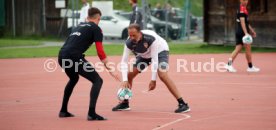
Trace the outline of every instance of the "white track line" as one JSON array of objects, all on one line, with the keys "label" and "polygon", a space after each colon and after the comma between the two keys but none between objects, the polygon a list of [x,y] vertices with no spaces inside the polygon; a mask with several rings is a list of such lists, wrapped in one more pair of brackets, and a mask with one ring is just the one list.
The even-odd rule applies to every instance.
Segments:
[{"label": "white track line", "polygon": [[196,119],[195,119],[191,121],[197,122],[206,120],[219,119],[225,117],[229,117],[233,116],[249,114],[263,112],[271,111],[276,109],[276,107],[270,107],[272,108],[267,108],[259,110],[248,111],[244,112],[238,112],[225,114],[219,115],[209,116],[204,118]]},{"label": "white track line", "polygon": [[158,130],[166,127],[174,124],[186,119],[191,118],[191,116],[190,115],[182,114],[178,114],[183,116],[185,116],[181,118],[170,122],[164,124],[160,126],[153,129],[151,130]]},{"label": "white track line", "polygon": [[[222,84],[237,85],[256,85],[256,83],[244,82],[214,82],[216,83],[212,82],[203,82],[199,81],[197,82],[176,82],[174,83],[181,84]],[[276,83],[276,82],[272,83],[257,83],[257,85],[268,85],[266,86],[270,85],[274,86]],[[146,84],[145,82],[141,82],[137,81],[137,82],[134,83],[136,84]],[[162,84],[164,83],[159,83]]]},{"label": "white track line", "polygon": [[[191,116],[187,114],[182,113],[178,114],[180,113],[165,112],[148,111],[131,111],[132,113],[136,113],[134,112],[139,113],[139,112],[142,113],[140,112],[145,113],[154,113],[165,114],[183,116],[183,117],[172,121],[164,124],[152,129],[153,130],[158,130],[174,124],[179,122],[183,120],[185,120],[191,118]],[[165,119],[163,118],[154,118],[157,119]]]},{"label": "white track line", "polygon": [[140,91],[144,94],[156,94],[152,92],[147,90],[142,90],[144,91]]},{"label": "white track line", "polygon": [[[261,88],[271,89],[275,89],[276,83],[256,83],[258,84],[254,83],[228,83],[230,82],[226,83],[228,82],[223,83],[215,82],[217,83],[209,82],[196,82],[192,83],[180,82],[176,82],[176,85],[201,85],[197,87],[211,87],[209,86],[204,86],[207,85],[217,85],[215,86],[222,85],[234,85],[231,87],[238,87],[249,88],[253,88],[251,87],[257,88],[261,86],[262,86]],[[146,84],[143,82],[134,82],[137,84]],[[148,92],[143,92],[145,91],[145,90],[141,92],[146,94]],[[156,84],[159,85],[161,84]]]}]

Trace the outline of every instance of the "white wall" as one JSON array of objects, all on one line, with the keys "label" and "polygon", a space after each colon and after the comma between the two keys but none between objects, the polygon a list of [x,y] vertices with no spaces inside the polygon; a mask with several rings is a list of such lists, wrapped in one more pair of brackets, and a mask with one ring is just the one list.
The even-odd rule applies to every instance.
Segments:
[{"label": "white wall", "polygon": [[101,13],[102,11],[102,16],[105,15],[109,15],[113,13],[113,1],[93,1],[92,3],[92,7],[96,7],[96,8],[100,9]]}]

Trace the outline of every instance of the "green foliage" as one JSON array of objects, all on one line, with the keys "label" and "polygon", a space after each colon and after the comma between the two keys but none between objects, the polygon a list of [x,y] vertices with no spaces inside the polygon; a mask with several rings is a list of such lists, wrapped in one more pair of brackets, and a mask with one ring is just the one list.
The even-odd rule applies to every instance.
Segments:
[{"label": "green foliage", "polygon": [[[152,9],[154,9],[158,2],[159,4],[160,2],[161,6],[162,8],[167,2],[173,6],[171,7],[175,7],[179,8],[184,9],[184,4],[185,0],[148,0],[148,5],[149,3]],[[191,4],[191,10],[189,11],[193,12],[191,13],[197,16],[202,16],[203,12],[203,0],[190,0]],[[131,11],[131,7],[128,2],[128,0],[113,0],[114,4],[114,9],[118,10]],[[143,0],[138,0],[138,3],[141,7],[141,1]]]},{"label": "green foliage", "polygon": [[191,0],[191,10],[192,14],[194,14],[196,16],[203,16],[203,0]]},{"label": "green foliage", "polygon": [[[162,7],[167,3],[171,4],[174,8],[175,7],[183,9],[185,5],[184,4],[185,0],[147,0],[148,4],[150,5],[152,9],[155,8],[156,4],[159,3],[160,3]],[[191,4],[191,10],[192,14],[196,15],[197,16],[202,16],[203,12],[203,0],[190,0]],[[113,6],[115,10],[118,10],[131,11],[132,8],[131,7],[128,1],[129,0],[113,0]],[[81,0],[78,0],[78,4],[75,5],[78,5],[77,9],[81,9],[82,5]],[[72,8],[72,0],[69,0],[68,3],[69,8]],[[142,0],[138,0],[139,7],[141,4]],[[109,0],[94,0],[95,1],[111,1]],[[87,0],[91,4],[93,0]]]},{"label": "green foliage", "polygon": [[113,8],[116,10],[131,11],[132,9],[131,5],[129,4],[128,0],[113,0]]}]

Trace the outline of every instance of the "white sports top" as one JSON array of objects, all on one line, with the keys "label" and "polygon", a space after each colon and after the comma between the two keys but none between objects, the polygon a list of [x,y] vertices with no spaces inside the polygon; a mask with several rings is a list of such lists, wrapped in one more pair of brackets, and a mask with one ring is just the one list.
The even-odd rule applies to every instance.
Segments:
[{"label": "white sports top", "polygon": [[142,30],[142,39],[137,43],[132,42],[130,39],[127,39],[124,47],[124,50],[121,62],[121,69],[122,73],[123,81],[128,81],[127,75],[128,71],[128,63],[127,65],[129,53],[132,52],[137,56],[139,56],[146,59],[150,59],[151,57],[152,70],[151,68],[152,73],[152,77],[151,79],[155,81],[157,76],[158,62],[158,53],[162,52],[163,51],[169,51],[169,48],[167,43],[163,38],[158,35],[153,31],[149,30]]}]

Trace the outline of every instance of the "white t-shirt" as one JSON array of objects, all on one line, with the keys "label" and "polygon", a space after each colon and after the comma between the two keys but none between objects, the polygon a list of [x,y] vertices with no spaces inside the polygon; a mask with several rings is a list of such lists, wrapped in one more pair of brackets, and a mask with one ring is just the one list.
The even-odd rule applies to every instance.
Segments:
[{"label": "white t-shirt", "polygon": [[86,22],[86,20],[88,16],[88,11],[90,7],[89,3],[85,3],[87,4],[83,5],[82,9],[81,7],[80,18],[79,22]]},{"label": "white t-shirt", "polygon": [[127,75],[128,71],[128,66],[127,61],[128,63],[128,57],[130,52],[134,52],[136,55],[141,57],[147,59],[151,58],[152,72],[152,80],[156,80],[158,65],[158,53],[162,52],[163,51],[169,51],[169,48],[167,43],[163,38],[158,35],[153,31],[149,30],[142,30],[142,40],[138,43],[134,43],[129,39],[128,38],[124,47],[124,50],[121,62],[121,69],[122,73],[123,81],[128,81]]}]

